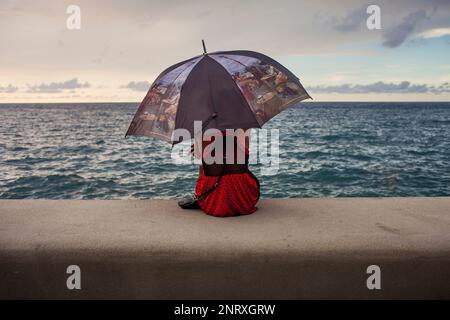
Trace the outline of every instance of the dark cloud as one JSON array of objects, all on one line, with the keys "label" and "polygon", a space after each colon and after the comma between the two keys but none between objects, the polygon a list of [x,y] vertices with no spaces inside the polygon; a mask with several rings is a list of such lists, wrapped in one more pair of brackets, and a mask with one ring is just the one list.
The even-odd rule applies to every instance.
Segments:
[{"label": "dark cloud", "polygon": [[37,85],[28,85],[28,89],[27,92],[32,93],[57,93],[62,92],[65,90],[73,90],[85,88],[89,88],[90,86],[89,82],[80,83],[77,78],[73,78],[73,79],[62,82],[53,82],[48,84],[44,83]]},{"label": "dark cloud", "polygon": [[445,82],[438,86],[431,86],[430,88],[430,92],[437,94],[444,93],[450,93],[450,84],[447,82]]},{"label": "dark cloud", "polygon": [[17,92],[18,89],[19,88],[10,84],[8,86],[4,86],[4,87],[0,85],[0,93],[13,93]]},{"label": "dark cloud", "polygon": [[408,81],[404,81],[397,84],[395,83],[386,83],[382,81],[379,81],[374,83],[365,85],[359,85],[345,84],[333,86],[323,86],[309,87],[308,90],[317,93],[329,93],[352,94],[382,93],[398,93],[402,94],[415,93],[431,93],[438,94],[450,92],[450,87],[449,83],[444,83],[438,86],[429,86],[425,84],[412,84]]},{"label": "dark cloud", "polygon": [[[388,22],[382,25],[392,25],[391,27],[383,28],[382,37],[383,41],[382,43],[384,47],[394,48],[399,46],[412,34],[416,31],[418,25],[426,20],[428,16],[426,8],[422,8],[410,13],[401,19],[400,22],[392,21],[393,17],[388,15],[383,16],[383,10],[382,13],[382,18],[384,23],[387,18]],[[336,31],[344,33],[355,32],[366,27],[366,23],[368,16],[367,12],[366,12],[368,5],[363,5],[344,16],[338,17],[332,17],[328,22]],[[446,9],[443,7],[444,1],[433,1],[434,5],[430,7],[430,14],[435,14],[437,9],[437,8]]]},{"label": "dark cloud", "polygon": [[427,16],[426,11],[423,9],[410,13],[408,16],[404,17],[401,23],[393,27],[384,30],[382,35],[383,39],[383,45],[390,48],[395,48],[402,44],[406,39],[414,30],[421,21],[425,20]]},{"label": "dark cloud", "polygon": [[151,84],[147,81],[142,81],[134,82],[136,81],[132,81],[125,85],[120,87],[123,88],[129,89],[135,91],[148,91],[149,88]]},{"label": "dark cloud", "polygon": [[348,32],[355,31],[361,27],[366,25],[367,14],[366,12],[368,4],[363,6],[352,11],[343,17],[333,17],[330,22],[334,29],[341,32]]}]

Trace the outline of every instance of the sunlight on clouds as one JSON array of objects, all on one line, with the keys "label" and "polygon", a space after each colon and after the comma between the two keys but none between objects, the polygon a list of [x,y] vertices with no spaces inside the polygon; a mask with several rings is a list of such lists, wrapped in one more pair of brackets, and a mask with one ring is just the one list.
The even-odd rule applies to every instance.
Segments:
[{"label": "sunlight on clouds", "polygon": [[417,36],[424,38],[436,38],[448,35],[450,35],[450,28],[437,28],[435,29],[428,30],[426,31],[422,32]]},{"label": "sunlight on clouds", "polygon": [[[66,29],[66,10],[68,3],[49,0],[32,1],[22,0],[0,0],[0,102],[33,101],[141,101],[153,80],[168,66],[201,53],[201,39],[206,39],[208,51],[242,49],[259,51],[274,58],[298,75],[306,87],[327,87],[347,84],[362,85],[379,82],[398,83],[405,81],[432,86],[447,82],[450,60],[444,56],[448,48],[448,39],[444,37],[450,34],[450,2],[438,0],[416,0],[413,5],[407,0],[390,1],[379,0],[383,30],[371,31],[366,28],[367,1],[361,0],[340,1],[336,0],[282,0],[275,2],[271,0],[226,1],[200,0],[195,1],[139,0],[76,0],[81,9],[81,30],[74,31]],[[394,95],[320,92],[314,99],[346,99],[350,100],[371,99],[384,100],[393,99]],[[447,99],[445,94],[435,95],[427,91],[420,96],[420,100]],[[402,95],[409,100],[413,93]]]}]

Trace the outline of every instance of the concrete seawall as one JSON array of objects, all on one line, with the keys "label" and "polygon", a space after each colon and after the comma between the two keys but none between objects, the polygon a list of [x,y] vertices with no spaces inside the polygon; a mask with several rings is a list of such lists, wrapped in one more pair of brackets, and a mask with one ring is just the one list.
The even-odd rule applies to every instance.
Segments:
[{"label": "concrete seawall", "polygon": [[[450,298],[450,198],[327,198],[323,199],[300,199],[264,200],[259,203],[259,210],[253,215],[223,219],[206,216],[200,211],[181,211],[174,201],[154,200],[132,201],[0,200],[0,298],[70,298],[229,299],[374,298]],[[369,290],[365,284],[369,275],[365,272],[369,265],[378,265],[381,269],[381,290]],[[78,265],[81,269],[81,290],[68,290],[66,268],[70,265]]]}]

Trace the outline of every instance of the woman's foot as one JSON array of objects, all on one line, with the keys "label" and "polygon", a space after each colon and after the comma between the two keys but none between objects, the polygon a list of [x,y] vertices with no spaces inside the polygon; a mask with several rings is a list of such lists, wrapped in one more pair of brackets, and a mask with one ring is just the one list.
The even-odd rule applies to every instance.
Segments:
[{"label": "woman's foot", "polygon": [[186,195],[178,201],[178,205],[183,209],[200,209],[200,207],[197,198],[194,197],[196,196],[190,195]]}]

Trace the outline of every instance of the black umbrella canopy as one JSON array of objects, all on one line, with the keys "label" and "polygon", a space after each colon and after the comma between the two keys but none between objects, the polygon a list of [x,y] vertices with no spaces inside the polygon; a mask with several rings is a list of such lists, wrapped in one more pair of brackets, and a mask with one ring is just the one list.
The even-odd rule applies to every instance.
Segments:
[{"label": "black umbrella canopy", "polygon": [[203,129],[214,128],[221,130],[243,128],[259,128],[266,122],[285,109],[307,98],[311,98],[295,75],[279,63],[267,56],[253,51],[224,51],[204,54],[179,63],[170,67],[161,73],[151,86],[146,96],[140,105],[131,123],[126,135],[135,135],[152,136],[174,144],[179,141],[172,141],[172,134],[175,129],[182,128],[187,129],[194,138],[194,121],[200,121],[207,124]]}]

